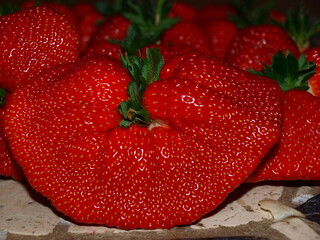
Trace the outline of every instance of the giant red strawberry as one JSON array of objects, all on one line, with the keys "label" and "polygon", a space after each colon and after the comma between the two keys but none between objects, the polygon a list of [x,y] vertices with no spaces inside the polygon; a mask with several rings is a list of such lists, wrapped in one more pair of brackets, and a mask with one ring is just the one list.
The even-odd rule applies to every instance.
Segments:
[{"label": "giant red strawberry", "polygon": [[254,182],[265,180],[320,180],[320,148],[319,144],[320,138],[320,98],[316,97],[305,91],[308,90],[308,79],[315,73],[315,64],[307,61],[303,54],[298,60],[293,55],[280,52],[273,58],[272,65],[268,66],[257,74],[269,77],[277,81],[283,90],[284,120],[282,128],[282,136],[279,142],[266,156],[259,167],[255,171],[248,180]]},{"label": "giant red strawberry", "polygon": [[289,51],[294,55],[298,57],[300,53],[295,43],[289,35],[281,28],[275,25],[258,25],[246,27],[242,30],[235,36],[228,49],[225,56],[225,60],[229,63],[241,69],[246,70],[251,69],[257,71],[261,70],[265,65],[269,65],[272,61],[272,57],[280,50],[284,52]]},{"label": "giant red strawberry", "polygon": [[9,14],[0,17],[0,29],[1,33],[0,40],[0,86],[12,91],[32,80],[32,77],[48,67],[62,63],[75,61],[79,55],[78,51],[79,41],[77,32],[65,16],[48,7],[42,6],[28,8],[24,10]]},{"label": "giant red strawberry", "polygon": [[10,99],[5,119],[6,132],[14,154],[25,173],[32,187],[50,199],[55,208],[79,222],[101,224],[126,228],[169,228],[194,222],[213,209],[252,172],[266,152],[278,141],[281,115],[278,85],[266,78],[258,77],[225,65],[210,57],[196,54],[178,58],[183,60],[177,65],[171,68],[173,77],[169,79],[158,79],[163,61],[156,49],[148,51],[144,60],[134,56],[122,57],[123,63],[129,72],[118,62],[104,56],[83,59],[66,67],[65,71],[53,80],[42,78],[33,85],[29,84],[15,91]]}]

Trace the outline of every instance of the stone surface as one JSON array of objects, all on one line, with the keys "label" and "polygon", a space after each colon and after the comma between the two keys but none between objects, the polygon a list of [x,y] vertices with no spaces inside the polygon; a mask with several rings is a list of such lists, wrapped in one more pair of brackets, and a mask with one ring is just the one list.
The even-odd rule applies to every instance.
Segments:
[{"label": "stone surface", "polygon": [[283,234],[291,240],[320,240],[320,235],[318,234],[303,221],[301,219],[295,218],[291,218],[293,219],[288,219],[284,221],[271,225],[271,227],[277,230]]},{"label": "stone surface", "polygon": [[262,210],[257,203],[264,199],[271,199],[280,201],[293,207],[302,203],[311,197],[320,193],[320,183],[309,186],[306,182],[301,185],[292,184],[288,186],[278,184],[245,184],[236,189],[218,208],[211,213],[203,217],[200,221],[189,226],[176,227],[168,230],[124,230],[102,226],[92,226],[76,224],[52,209],[49,202],[36,193],[26,185],[12,180],[0,180],[0,240],[50,240],[54,239],[65,240],[79,239],[84,240],[109,239],[134,240],[132,239],[146,240],[183,239],[246,236],[254,236],[271,240],[320,240],[320,224],[303,219],[289,218],[275,224],[270,213]]},{"label": "stone surface", "polygon": [[36,201],[30,194],[26,186],[18,182],[11,180],[0,180],[0,231],[5,232],[16,234],[27,235],[46,235],[52,232],[54,228],[59,221],[59,217],[56,216],[51,209]]}]

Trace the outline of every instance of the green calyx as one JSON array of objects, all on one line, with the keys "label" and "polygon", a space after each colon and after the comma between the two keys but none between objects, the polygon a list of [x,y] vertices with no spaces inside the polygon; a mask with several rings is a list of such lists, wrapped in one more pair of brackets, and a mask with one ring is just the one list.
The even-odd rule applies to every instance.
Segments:
[{"label": "green calyx", "polygon": [[284,23],[276,22],[276,24],[282,27],[293,39],[296,43],[301,52],[308,48],[309,44],[309,40],[314,36],[320,32],[320,21],[314,22],[316,23],[311,23],[308,12],[303,6],[299,6],[294,10],[288,10],[286,16],[286,20]]},{"label": "green calyx", "polygon": [[148,1],[140,0],[131,0],[129,1],[125,1],[122,13],[130,22],[130,26],[128,30],[127,36],[123,41],[116,40],[112,40],[113,43],[119,44],[122,48],[126,52],[130,55],[134,55],[142,48],[151,44],[157,43],[161,37],[164,31],[170,28],[179,21],[177,19],[168,17],[168,13],[169,13],[172,7],[172,3],[167,0],[152,0]]},{"label": "green calyx", "polygon": [[230,0],[229,3],[236,11],[235,15],[233,14],[229,16],[229,20],[236,24],[238,28],[242,29],[248,26],[265,24],[269,24],[271,23],[270,14],[271,10],[275,7],[277,1],[275,0],[270,0],[267,2],[263,4],[259,4],[258,5],[257,0],[248,0],[244,1],[236,0]]},{"label": "green calyx", "polygon": [[283,91],[286,91],[294,89],[309,90],[308,81],[314,74],[316,70],[316,64],[307,60],[304,54],[301,54],[300,58],[298,59],[290,53],[288,51],[285,55],[282,51],[279,51],[273,58],[271,65],[266,66],[262,71],[258,72],[251,70],[249,71],[257,75],[266,77],[274,80],[278,82]]},{"label": "green calyx", "polygon": [[159,49],[157,48],[146,49],[146,55],[145,60],[137,56],[131,56],[127,54],[125,56],[121,56],[123,66],[126,68],[132,80],[129,84],[127,92],[129,98],[127,101],[121,102],[118,108],[119,111],[123,117],[123,119],[120,123],[120,126],[127,128],[133,124],[136,124],[140,126],[149,126],[152,121],[148,112],[144,107],[142,101],[143,94],[148,86],[159,79],[160,71],[164,63],[164,61]]}]

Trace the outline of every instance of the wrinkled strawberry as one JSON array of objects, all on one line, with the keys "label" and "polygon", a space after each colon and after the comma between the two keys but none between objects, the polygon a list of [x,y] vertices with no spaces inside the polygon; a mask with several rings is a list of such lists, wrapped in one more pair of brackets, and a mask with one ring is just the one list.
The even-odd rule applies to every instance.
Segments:
[{"label": "wrinkled strawberry", "polygon": [[[6,133],[18,162],[22,165],[29,182],[38,191],[49,198],[57,209],[79,222],[101,224],[126,228],[169,228],[194,222],[213,209],[254,170],[261,158],[278,140],[281,115],[280,109],[279,89],[274,82],[266,78],[258,77],[225,65],[215,59],[201,55],[187,55],[192,57],[184,57],[172,70],[174,78],[167,80],[162,79],[153,83],[149,82],[147,87],[138,81],[130,81],[128,73],[118,62],[106,57],[86,58],[68,66],[66,71],[52,81],[40,80],[33,86],[29,85],[14,92],[9,103],[5,120]],[[130,74],[143,81],[154,78],[160,70],[159,65],[149,72],[150,64],[163,61],[157,55],[151,62],[147,61],[154,52],[146,54],[146,59],[133,63],[128,60],[137,58],[130,56],[122,59]],[[141,101],[154,117],[148,126],[131,125],[126,128],[118,126],[121,118],[118,110],[119,103],[122,110],[129,104],[125,114],[127,119],[131,120],[138,115],[136,103]],[[136,93],[145,87],[146,91],[141,99]],[[140,74],[136,74],[142,62]],[[131,105],[127,100],[127,89]],[[144,124],[145,119],[137,119]]]},{"label": "wrinkled strawberry", "polygon": [[52,9],[44,6],[34,7],[0,17],[0,29],[1,33],[0,40],[0,84],[2,87],[12,91],[30,81],[37,74],[43,70],[51,66],[62,63],[75,61],[79,55],[79,43],[78,34],[74,28],[64,16]]}]

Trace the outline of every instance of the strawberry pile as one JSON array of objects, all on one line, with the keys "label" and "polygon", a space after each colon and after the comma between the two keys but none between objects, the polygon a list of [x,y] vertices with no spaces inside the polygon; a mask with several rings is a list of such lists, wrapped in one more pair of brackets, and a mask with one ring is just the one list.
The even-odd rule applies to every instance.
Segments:
[{"label": "strawberry pile", "polygon": [[[309,39],[319,31],[319,24],[309,25],[310,21],[303,10],[291,11],[286,14],[272,10],[270,6],[257,8],[252,0],[244,7],[235,0],[231,5],[209,5],[199,9],[181,2],[174,3],[164,0],[132,0],[98,4],[76,3],[72,7],[55,3],[24,2],[14,12],[11,6],[1,6],[0,27],[0,101],[1,107],[0,174],[21,181],[27,180],[31,187],[49,199],[56,209],[78,222],[111,226],[127,229],[141,228],[145,229],[166,228],[193,223],[218,206],[237,187],[244,182],[295,180],[320,180],[320,92],[319,81],[320,48],[311,44]],[[300,29],[309,30],[303,34]]]}]

